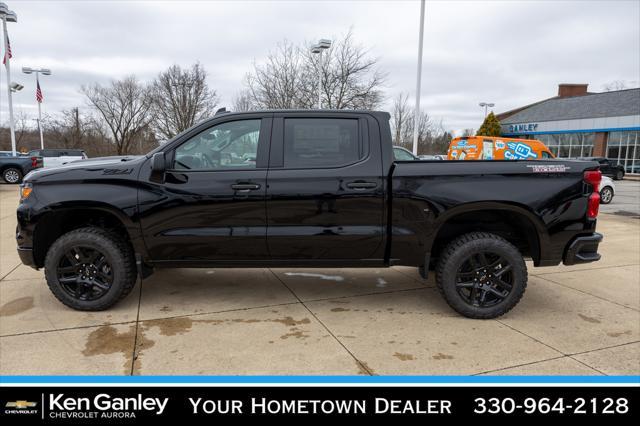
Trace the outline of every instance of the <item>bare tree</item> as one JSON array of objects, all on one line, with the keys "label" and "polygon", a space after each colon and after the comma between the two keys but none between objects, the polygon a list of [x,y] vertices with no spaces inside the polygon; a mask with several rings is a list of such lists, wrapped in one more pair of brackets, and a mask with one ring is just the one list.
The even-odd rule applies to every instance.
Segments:
[{"label": "bare tree", "polygon": [[159,137],[169,139],[192,126],[196,123],[214,114],[218,99],[215,91],[209,88],[206,80],[207,74],[202,65],[196,62],[190,69],[183,69],[178,65],[174,65],[158,75],[151,88],[153,104],[153,112],[154,118],[152,125]]},{"label": "bare tree", "polygon": [[[318,91],[317,87],[318,75],[319,55],[311,53],[310,45],[296,46],[287,41],[279,44],[275,52],[270,53],[264,63],[255,63],[253,71],[247,75],[246,82],[251,102],[254,106],[261,108],[313,108],[317,107]],[[351,32],[333,42],[332,47],[322,54],[321,72],[322,76],[321,94],[323,107],[334,109],[372,109],[380,105],[383,98],[381,89],[387,76],[377,69],[377,59],[370,57],[368,51],[355,43]]]},{"label": "bare tree", "polygon": [[[323,106],[330,109],[372,109],[379,105],[383,98],[381,89],[387,76],[377,68],[378,59],[369,56],[368,50],[354,42],[353,35],[350,30],[346,35],[334,41],[329,49],[322,54],[321,71],[322,76],[321,93]],[[300,94],[306,94],[305,101],[310,97],[313,101],[309,107],[317,105],[317,75],[319,55],[311,53],[311,46],[307,45],[301,51],[303,59],[302,75],[307,78],[300,80],[306,84]]]},{"label": "bare tree", "polygon": [[28,133],[30,129],[27,123],[28,122],[28,118],[24,111],[20,110],[16,115],[14,119],[14,130],[16,143],[16,147],[20,145],[26,133]]},{"label": "bare tree", "polygon": [[45,140],[54,142],[57,147],[62,147],[76,149],[83,149],[91,155],[104,155],[113,154],[114,148],[113,143],[109,141],[107,134],[101,125],[93,116],[81,113],[78,106],[68,110],[64,110],[59,114],[55,116],[45,116],[42,123],[46,126],[45,133]]},{"label": "bare tree", "polygon": [[[408,106],[408,94],[401,93],[394,99],[393,108],[393,113],[391,123],[392,130],[394,137],[394,144],[411,150],[413,145],[415,116],[413,108]],[[431,143],[440,130],[433,122],[431,118],[427,112],[421,111],[419,115],[418,124],[418,153],[424,153],[426,145]]]},{"label": "bare tree", "polygon": [[244,90],[238,93],[237,93],[233,100],[233,105],[232,110],[235,112],[243,112],[250,111],[256,109],[252,101],[250,92],[248,90]]},{"label": "bare tree", "polygon": [[83,86],[81,90],[87,97],[90,105],[96,109],[104,124],[110,130],[116,149],[116,154],[121,155],[128,154],[133,143],[148,126],[151,120],[150,110],[151,104],[149,97],[149,89],[137,81],[133,75],[120,80],[112,81],[110,85],[105,87],[97,83],[91,86]]},{"label": "bare tree", "polygon": [[393,132],[395,145],[403,145],[405,142],[405,133],[407,129],[407,123],[411,115],[411,109],[408,105],[408,94],[400,92],[394,100],[393,105],[393,111],[391,125]]},{"label": "bare tree", "polygon": [[299,82],[301,71],[299,49],[289,42],[285,40],[277,46],[276,51],[269,54],[264,64],[254,63],[254,70],[246,76],[246,83],[249,95],[253,104],[259,108],[270,109],[289,109],[299,107],[297,91],[299,87]]},{"label": "bare tree", "polygon": [[605,84],[602,86],[603,90],[608,92],[610,91],[614,91],[623,90],[628,88],[627,82],[623,80],[615,80]]}]

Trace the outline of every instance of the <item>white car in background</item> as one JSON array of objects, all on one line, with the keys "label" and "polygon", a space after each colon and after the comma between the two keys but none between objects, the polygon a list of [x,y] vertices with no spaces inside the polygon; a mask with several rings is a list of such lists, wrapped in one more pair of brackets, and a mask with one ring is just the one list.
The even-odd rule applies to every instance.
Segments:
[{"label": "white car in background", "polygon": [[43,167],[46,168],[58,167],[77,160],[87,159],[88,157],[84,151],[80,149],[39,149],[30,151],[28,155],[32,157],[42,157],[43,161]]},{"label": "white car in background", "polygon": [[610,204],[615,194],[615,185],[612,179],[606,176],[602,176],[600,187],[600,198],[602,204]]}]

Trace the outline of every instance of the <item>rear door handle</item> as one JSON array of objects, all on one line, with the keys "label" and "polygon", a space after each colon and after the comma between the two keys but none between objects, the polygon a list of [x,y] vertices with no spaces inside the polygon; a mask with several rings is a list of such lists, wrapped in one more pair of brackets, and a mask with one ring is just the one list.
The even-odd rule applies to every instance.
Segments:
[{"label": "rear door handle", "polygon": [[377,183],[373,182],[367,182],[361,181],[363,182],[351,182],[346,184],[347,188],[352,189],[361,190],[368,189],[372,189],[377,187]]},{"label": "rear door handle", "polygon": [[246,192],[248,191],[260,189],[261,185],[260,184],[246,183],[239,183],[237,184],[233,184],[232,183],[231,188],[237,191],[242,191]]}]

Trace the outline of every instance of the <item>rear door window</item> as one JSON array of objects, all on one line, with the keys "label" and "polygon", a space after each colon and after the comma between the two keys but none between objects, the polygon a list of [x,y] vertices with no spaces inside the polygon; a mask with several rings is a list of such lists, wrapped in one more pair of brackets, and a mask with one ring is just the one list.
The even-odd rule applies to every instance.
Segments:
[{"label": "rear door window", "polygon": [[284,168],[327,168],[345,166],[357,162],[361,157],[362,150],[358,130],[358,119],[318,118],[287,118],[284,122]]}]

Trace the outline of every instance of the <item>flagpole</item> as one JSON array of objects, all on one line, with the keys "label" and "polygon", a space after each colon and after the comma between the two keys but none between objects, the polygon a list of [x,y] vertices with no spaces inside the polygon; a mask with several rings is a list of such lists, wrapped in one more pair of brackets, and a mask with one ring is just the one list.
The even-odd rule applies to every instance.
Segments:
[{"label": "flagpole", "polygon": [[9,48],[9,42],[7,28],[6,16],[2,15],[3,30],[4,40],[4,52],[5,64],[7,76],[7,84],[8,102],[10,131],[12,150],[12,155],[16,157],[16,148],[15,131],[13,110],[12,99],[11,84],[10,65],[10,55],[8,54]]},{"label": "flagpole", "polygon": [[[40,136],[41,148],[42,149],[44,149],[43,132],[41,124],[41,101],[37,100],[38,108],[38,127]],[[39,84],[39,74],[37,71],[36,74],[37,88],[41,90]]]}]

